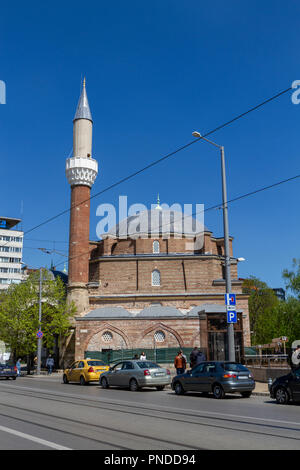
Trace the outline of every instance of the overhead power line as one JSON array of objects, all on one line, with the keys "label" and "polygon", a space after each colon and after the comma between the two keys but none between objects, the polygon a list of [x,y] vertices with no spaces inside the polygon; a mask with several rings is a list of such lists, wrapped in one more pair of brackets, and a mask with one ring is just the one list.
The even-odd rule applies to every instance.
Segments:
[{"label": "overhead power line", "polygon": [[[283,184],[297,179],[300,178],[300,174],[294,176],[269,185],[244,194],[236,197],[230,200],[228,200],[227,204],[233,203],[234,202],[254,195],[267,190],[271,189],[275,187]],[[219,204],[214,205],[202,210],[203,211],[196,212],[192,214],[189,214],[185,217],[188,217],[195,216],[208,211],[215,209],[221,208],[223,207],[223,203]],[[90,254],[90,249],[88,252],[80,253],[80,254],[68,259],[63,262],[58,263],[57,262],[56,267],[69,261],[80,257],[85,255]],[[161,226],[164,227],[171,224],[167,223],[169,224],[165,224]],[[183,218],[179,219],[177,220],[182,220],[185,218],[181,219]],[[171,222],[175,224],[175,221]]]},{"label": "overhead power line", "polygon": [[[142,168],[122,178],[116,182],[108,186],[102,190],[92,195],[87,199],[78,204],[74,205],[70,208],[66,209],[55,215],[49,218],[24,232],[24,236],[25,235],[51,222],[61,216],[66,214],[70,212],[72,208],[78,207],[86,202],[95,198],[133,178],[166,160],[172,157],[182,151],[188,148],[198,142],[201,141],[201,137],[197,139],[194,139],[186,144],[169,153],[154,161]],[[252,107],[246,111],[238,115],[232,119],[220,125],[219,126],[203,135],[204,138],[226,127],[240,119],[246,116],[250,113],[260,108],[270,102],[275,100],[281,96],[285,94],[293,88],[291,86],[256,105]]]}]

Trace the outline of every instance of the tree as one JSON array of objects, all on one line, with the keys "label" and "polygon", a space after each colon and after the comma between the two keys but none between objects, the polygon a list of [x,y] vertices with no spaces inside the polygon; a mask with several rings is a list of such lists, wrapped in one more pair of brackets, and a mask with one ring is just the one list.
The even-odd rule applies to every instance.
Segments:
[{"label": "tree", "polygon": [[[13,353],[14,357],[32,354],[37,350],[37,340],[36,333],[39,327],[39,272],[35,272],[29,275],[27,280],[19,284],[11,284],[7,290],[1,292],[0,297],[0,340],[4,341]],[[43,332],[43,344],[48,348],[53,348],[56,336],[63,337],[68,335],[71,326],[70,317],[73,316],[76,310],[73,304],[66,303],[66,290],[64,285],[60,278],[51,279],[50,273],[46,270],[43,270],[42,295],[42,317],[41,328]]]},{"label": "tree", "polygon": [[262,344],[269,343],[277,335],[273,336],[274,331],[272,313],[278,305],[279,301],[274,292],[267,284],[254,276],[250,276],[250,278],[244,280],[242,288],[244,293],[249,294],[249,308],[250,330],[253,332],[252,337],[252,344]]},{"label": "tree", "polygon": [[300,301],[300,260],[295,258],[293,260],[293,266],[294,270],[288,271],[290,270],[285,269],[282,274],[286,284],[286,288],[292,291],[292,293],[296,295],[296,296]]}]

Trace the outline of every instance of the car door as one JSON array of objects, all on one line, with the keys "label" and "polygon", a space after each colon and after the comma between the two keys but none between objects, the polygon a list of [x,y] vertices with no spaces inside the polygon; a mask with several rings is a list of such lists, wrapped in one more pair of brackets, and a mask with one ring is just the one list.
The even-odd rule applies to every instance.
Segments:
[{"label": "car door", "polygon": [[212,391],[212,385],[215,380],[217,372],[217,368],[215,363],[211,362],[205,364],[203,371],[201,375],[201,391],[208,392]]},{"label": "car door", "polygon": [[184,380],[184,387],[186,391],[202,391],[201,387],[202,381],[202,376],[205,364],[199,364],[198,366],[194,367],[191,371],[189,376],[187,376]]},{"label": "car door", "polygon": [[131,378],[134,372],[134,365],[129,361],[125,361],[123,364],[121,373],[120,375],[121,385],[128,388],[130,379]]},{"label": "car door", "polygon": [[80,380],[80,376],[83,375],[84,377],[84,371],[85,365],[83,361],[80,361],[77,366],[75,370],[76,376],[76,382],[79,382]]},{"label": "car door", "polygon": [[71,366],[70,370],[68,374],[68,380],[71,381],[76,381],[76,372],[79,362],[79,361],[76,362],[71,365]]},{"label": "car door", "polygon": [[292,391],[294,401],[300,401],[300,368],[293,371],[293,377],[291,380],[290,384],[289,384]]},{"label": "car door", "polygon": [[121,386],[122,369],[123,363],[121,362],[119,363],[117,363],[112,369],[109,375],[109,384],[112,385]]}]

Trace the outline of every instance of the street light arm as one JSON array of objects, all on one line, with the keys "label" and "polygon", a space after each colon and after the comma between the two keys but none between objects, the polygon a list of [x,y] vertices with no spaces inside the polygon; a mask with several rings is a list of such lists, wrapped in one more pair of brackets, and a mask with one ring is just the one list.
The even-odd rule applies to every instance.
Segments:
[{"label": "street light arm", "polygon": [[194,131],[192,134],[192,135],[200,140],[201,139],[202,139],[214,146],[220,149],[222,148],[222,146],[212,141],[201,135],[198,131]]}]

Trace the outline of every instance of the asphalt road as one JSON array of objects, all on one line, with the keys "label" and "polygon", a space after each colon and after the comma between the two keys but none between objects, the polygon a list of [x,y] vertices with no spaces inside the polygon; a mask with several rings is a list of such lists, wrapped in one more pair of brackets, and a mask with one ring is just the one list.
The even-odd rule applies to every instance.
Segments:
[{"label": "asphalt road", "polygon": [[256,396],[246,399],[237,395],[227,396],[223,401],[195,394],[176,396],[170,389],[160,392],[150,389],[137,392],[115,389],[102,390],[97,383],[86,386],[74,384],[63,385],[61,376],[39,377],[22,377],[14,381],[0,380],[0,449],[13,450],[19,449],[32,450],[52,449],[59,450],[133,450],[214,450],[218,449],[245,450],[285,450],[300,449],[300,405],[291,404],[284,406],[278,405],[267,397]]}]

